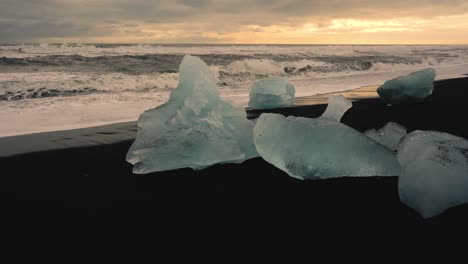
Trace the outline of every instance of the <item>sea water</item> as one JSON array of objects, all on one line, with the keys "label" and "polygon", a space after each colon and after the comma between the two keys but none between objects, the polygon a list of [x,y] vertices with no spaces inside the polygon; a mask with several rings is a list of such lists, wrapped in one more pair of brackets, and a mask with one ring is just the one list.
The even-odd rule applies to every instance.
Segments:
[{"label": "sea water", "polygon": [[0,131],[0,136],[83,127],[116,122],[136,120],[143,111],[165,103],[178,82],[178,67],[184,55],[189,54],[198,56],[208,64],[215,77],[221,98],[239,106],[248,106],[249,90],[253,83],[261,78],[274,76],[288,79],[296,89],[296,97],[357,88],[366,85],[378,85],[389,79],[408,74],[413,71],[430,67],[436,70],[438,80],[463,76],[468,68],[468,46],[356,45],[133,45],[111,44],[42,44],[0,45]]}]

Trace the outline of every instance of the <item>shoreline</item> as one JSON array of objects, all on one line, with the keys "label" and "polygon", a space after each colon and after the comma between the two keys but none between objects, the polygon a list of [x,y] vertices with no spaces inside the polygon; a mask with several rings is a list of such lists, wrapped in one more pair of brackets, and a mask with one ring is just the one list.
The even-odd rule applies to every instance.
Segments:
[{"label": "shoreline", "polygon": [[[168,94],[161,94],[157,93],[146,96],[134,97],[130,96],[131,100],[119,101],[119,95],[115,94],[105,100],[102,95],[92,94],[75,97],[48,97],[42,103],[41,99],[28,99],[16,102],[0,102],[0,106],[3,110],[0,116],[0,123],[4,124],[0,130],[0,138],[4,137],[46,132],[52,132],[106,125],[122,122],[136,121],[141,113],[146,110],[151,109],[166,102]],[[338,78],[331,77],[307,79],[291,79],[292,83],[296,85],[296,91],[297,99],[306,97],[323,95],[337,91],[341,92],[365,87],[370,83],[375,84],[382,83],[387,79],[406,74],[394,72],[384,78],[385,74],[377,72],[373,73],[354,74],[349,76],[342,76]],[[220,94],[223,99],[239,106],[246,107],[248,100],[248,88],[250,84],[246,83],[241,85],[241,89],[220,89]],[[463,74],[451,75],[441,69],[435,81],[464,77]],[[42,104],[49,105],[46,107],[38,107]],[[101,102],[96,104],[92,102]]]},{"label": "shoreline", "polygon": [[108,126],[128,123],[132,122],[136,123],[138,119],[134,119],[132,118],[130,119],[123,119],[114,121],[110,121],[96,122],[86,123],[85,126],[80,125],[72,126],[65,126],[61,128],[60,127],[54,130],[47,130],[31,131],[27,131],[15,133],[15,132],[10,133],[0,134],[0,139],[19,136],[24,136],[37,134],[50,133],[62,132],[74,130],[85,129],[89,129]]},{"label": "shoreline", "polygon": [[[327,100],[329,96],[340,94],[353,101],[354,107],[349,110],[352,116],[356,115],[359,118],[348,118],[349,114],[345,114],[342,122],[362,132],[367,129],[376,127],[366,125],[364,121],[359,124],[359,119],[370,119],[368,124],[375,124],[380,127],[385,125],[384,120],[398,120],[403,125],[410,129],[415,126],[410,122],[412,117],[408,120],[404,120],[404,111],[410,111],[415,105],[408,105],[387,107],[380,99],[375,91],[378,86],[366,86],[349,90],[295,98],[295,104],[290,107],[270,109],[252,109],[246,108],[247,119],[257,118],[262,113],[280,113],[286,115],[295,115],[307,117],[317,117],[321,115],[327,106]],[[0,158],[33,152],[82,147],[96,146],[134,140],[137,132],[137,121],[128,121],[96,126],[54,131],[42,132],[4,137],[0,137]],[[468,83],[468,77],[435,81],[435,96],[431,96],[424,103],[414,104],[429,108],[434,106],[434,97],[453,97],[451,109],[463,103],[463,95],[447,93],[436,88],[448,82],[455,83]],[[372,117],[373,113],[364,111],[367,105],[379,106],[377,111],[388,112],[386,116],[380,120],[376,117]],[[448,130],[447,132],[468,138],[468,133]],[[441,126],[432,127],[442,131],[446,128]],[[452,115],[460,114],[453,111]],[[426,124],[425,128],[432,128]]]}]

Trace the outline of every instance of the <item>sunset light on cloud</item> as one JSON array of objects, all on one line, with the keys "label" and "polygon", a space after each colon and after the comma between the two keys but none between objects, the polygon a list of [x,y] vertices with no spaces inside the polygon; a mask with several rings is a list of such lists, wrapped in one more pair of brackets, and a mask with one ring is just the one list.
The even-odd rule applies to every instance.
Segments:
[{"label": "sunset light on cloud", "polygon": [[450,1],[365,1],[337,0],[333,1],[279,0],[265,1],[228,0],[167,1],[143,0],[131,1],[113,0],[61,1],[57,0],[19,1],[6,0],[0,3],[0,33],[3,42],[90,42],[135,43],[233,43],[334,44],[459,44],[468,43],[468,2],[456,0]]}]

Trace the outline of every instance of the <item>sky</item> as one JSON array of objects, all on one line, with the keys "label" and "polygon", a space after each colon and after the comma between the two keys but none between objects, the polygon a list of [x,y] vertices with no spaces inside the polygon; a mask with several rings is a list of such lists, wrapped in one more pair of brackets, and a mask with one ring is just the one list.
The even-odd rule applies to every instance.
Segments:
[{"label": "sky", "polygon": [[463,0],[0,0],[0,43],[33,42],[66,43],[202,43],[263,44],[468,44],[468,0]]}]

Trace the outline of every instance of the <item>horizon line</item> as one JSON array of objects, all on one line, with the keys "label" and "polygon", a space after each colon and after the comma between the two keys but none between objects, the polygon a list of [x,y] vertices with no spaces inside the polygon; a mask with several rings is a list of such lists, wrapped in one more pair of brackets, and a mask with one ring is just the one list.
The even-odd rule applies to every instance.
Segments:
[{"label": "horizon line", "polygon": [[139,43],[135,42],[78,42],[0,42],[0,45],[42,44],[50,44],[54,45],[67,44],[85,44],[114,45],[138,45],[142,44],[147,45],[241,45],[245,46],[252,45],[267,45],[286,46],[284,45],[293,46],[306,46],[315,45],[319,46],[332,45],[343,45],[341,46],[349,45],[363,45],[361,46],[369,45],[378,46],[401,45],[414,46],[423,45],[427,46],[448,45],[468,45],[468,43],[431,43],[433,44],[425,43],[397,43],[399,44],[391,43],[306,43],[302,44],[296,43],[157,43],[143,42]]}]

